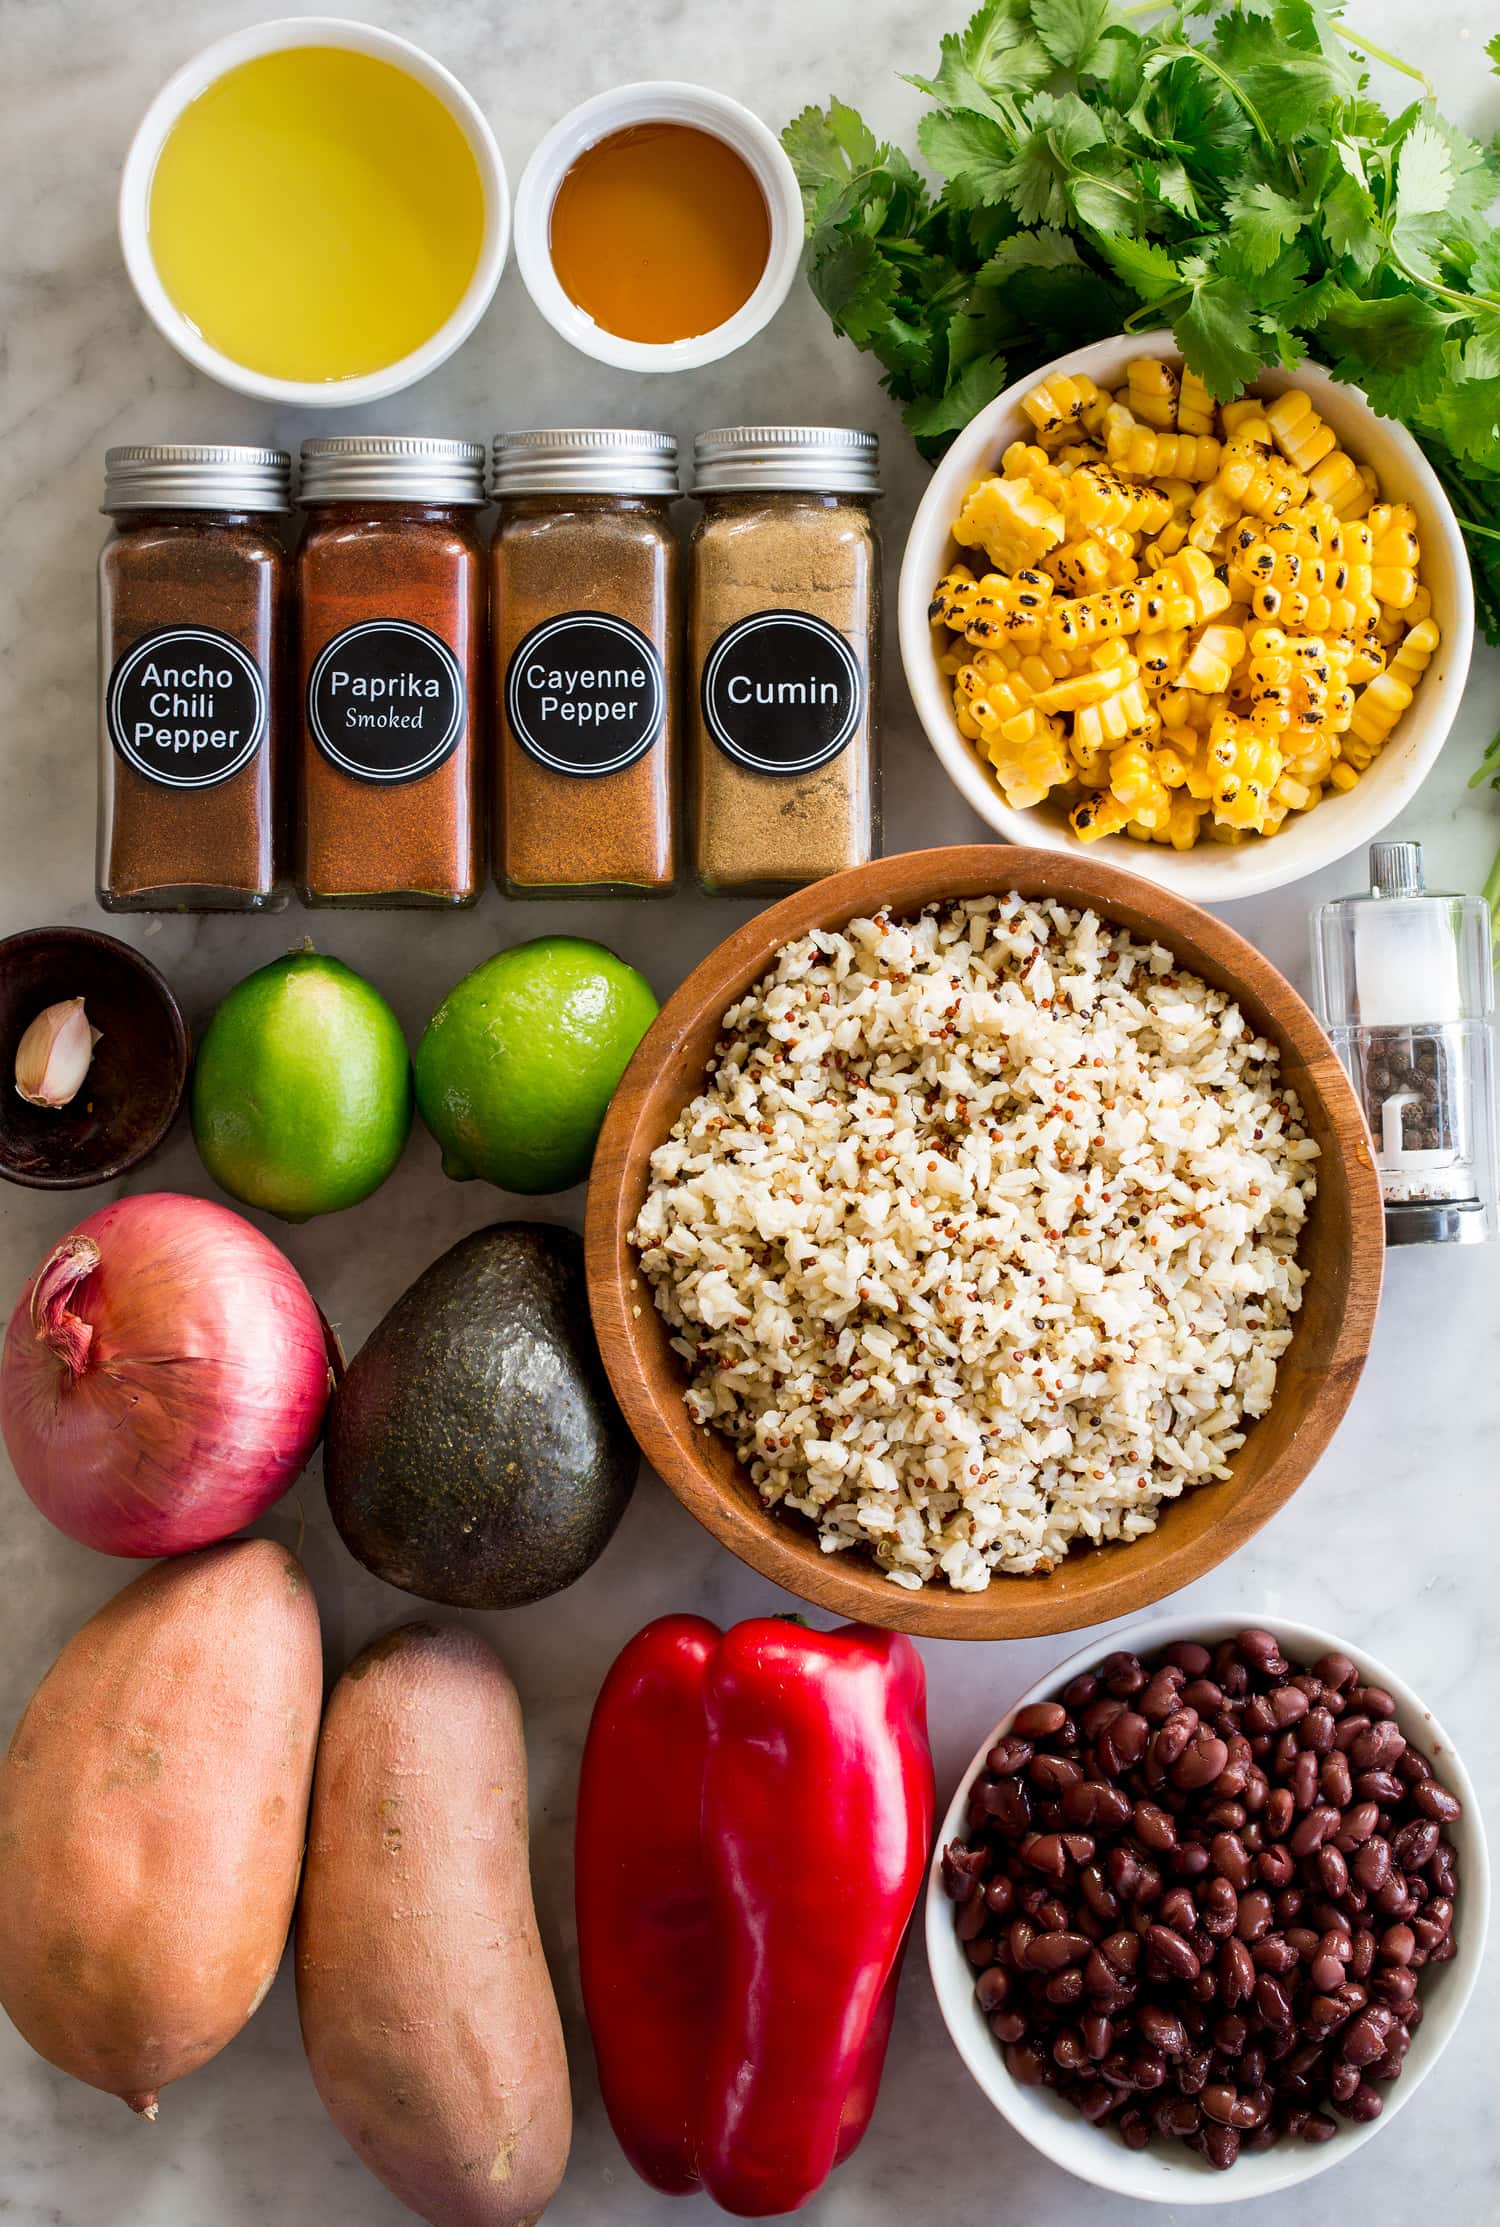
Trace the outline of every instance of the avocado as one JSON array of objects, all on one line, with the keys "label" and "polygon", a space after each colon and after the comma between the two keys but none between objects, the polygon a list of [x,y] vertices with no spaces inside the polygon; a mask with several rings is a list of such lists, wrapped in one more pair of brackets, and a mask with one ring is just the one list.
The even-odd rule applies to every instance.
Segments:
[{"label": "avocado", "polygon": [[457,1607],[492,1610],[542,1600],[571,1584],[595,1561],[616,1528],[633,1488],[640,1457],[606,1379],[587,1309],[581,1242],[571,1231],[534,1222],[492,1225],[461,1240],[430,1266],[392,1307],[352,1362],[330,1406],[325,1449],[325,1486],[334,1523],[351,1553],[377,1576],[417,1596]]}]

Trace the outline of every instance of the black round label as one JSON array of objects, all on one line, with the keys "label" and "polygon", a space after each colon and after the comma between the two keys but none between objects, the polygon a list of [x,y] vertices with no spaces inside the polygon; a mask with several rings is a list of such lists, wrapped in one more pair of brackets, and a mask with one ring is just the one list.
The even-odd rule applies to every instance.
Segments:
[{"label": "black round label", "polygon": [[167,626],[144,635],[116,661],[105,695],[106,727],[115,750],[145,779],[169,788],[190,790],[211,787],[235,775],[255,756],[267,730],[268,694],[265,677],[242,644],[215,629]]},{"label": "black round label", "polygon": [[836,758],[857,731],[865,712],[866,682],[861,664],[845,638],[827,623],[807,613],[773,609],[746,617],[722,633],[706,661],[701,684],[702,715],[710,735],[722,752],[751,771],[781,776],[810,772]]},{"label": "black round label", "polygon": [[505,685],[506,716],[518,744],[537,762],[563,775],[590,777],[616,773],[634,764],[649,751],[664,729],[667,687],[662,660],[654,645],[636,627],[612,615],[569,611],[540,624],[525,637],[510,658]]},{"label": "black round label", "polygon": [[412,781],[432,771],[452,755],[462,734],[467,710],[463,672],[451,648],[428,629],[400,619],[366,620],[331,639],[319,654],[308,681],[307,718],[315,743],[327,760],[356,779],[385,784]]}]

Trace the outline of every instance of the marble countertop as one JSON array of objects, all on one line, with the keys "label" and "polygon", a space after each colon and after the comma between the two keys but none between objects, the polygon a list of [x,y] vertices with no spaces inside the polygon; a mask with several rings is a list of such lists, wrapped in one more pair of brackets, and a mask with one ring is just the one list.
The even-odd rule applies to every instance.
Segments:
[{"label": "marble countertop", "polygon": [[[5,8],[0,480],[0,934],[46,920],[99,925],[92,895],[94,570],[104,445],[134,439],[299,439],[321,427],[223,392],[187,369],[146,322],[124,280],[113,227],[115,182],[131,129],[156,85],[201,44],[255,17],[254,0],[13,0]],[[1393,1256],[1371,1362],[1338,1439],[1290,1505],[1233,1560],[1191,1590],[1193,1605],[1273,1624],[1279,1612],[1330,1626],[1396,1666],[1446,1722],[1500,1821],[1500,1724],[1491,1615],[1500,1539],[1500,1248]],[[262,2010],[218,2060],[170,2092],[154,2129],[40,2062],[0,2020],[0,2219],[9,2227],[397,2227],[409,2216],[365,2173],[322,2112],[300,2051],[288,1968]],[[566,9],[460,0],[360,0],[365,14],[422,42],[465,81],[493,121],[514,181],[538,136],[572,102],[627,78],[685,76],[722,86],[776,122],[838,90],[885,131],[910,134],[918,99],[895,72],[926,68],[964,4],[916,12],[907,0],[571,1]],[[573,1591],[528,1611],[476,1619],[510,1661],[528,1711],[537,1902],[568,2030],[578,2129],[549,2227],[685,2227],[717,2216],[706,2200],[669,2202],[635,2179],[604,2121],[580,2010],[570,1917],[572,1800],[580,1743],[602,1672],[648,1616],[689,1607],[726,1620],[790,1605],[717,1546],[648,1475],[605,1557]],[[629,380],[570,352],[535,313],[512,266],[476,336],[437,376],[362,419],[378,428],[489,434],[504,424],[630,422],[691,432],[752,414],[877,426],[885,441],[887,547],[894,566],[923,474],[865,359],[837,340],[801,287],[771,329],[737,357],[672,381]],[[804,2215],[820,2227],[974,2227],[1025,2216],[1067,2227],[1144,2227],[1151,2214],[1069,2179],[993,2117],[941,2028],[919,1944],[910,1957],[880,2105],[866,2142]],[[1500,1959],[1491,1958],[1461,2037],[1393,2131],[1300,2192],[1235,2209],[1247,2226],[1312,2227],[1335,2214],[1383,2227],[1416,2227],[1438,2202],[1452,2227],[1479,2227],[1500,2213],[1500,2136],[1491,2077],[1500,2047]],[[413,1041],[446,987],[492,949],[549,929],[576,929],[613,943],[665,992],[750,908],[683,895],[670,906],[507,906],[492,892],[469,917],[323,916],[317,941],[370,975],[393,1000]],[[354,1349],[418,1271],[458,1236],[507,1211],[493,1192],[446,1183],[421,1125],[378,1207],[276,1233]],[[60,1538],[5,1474],[0,1480],[0,1726],[8,1726],[62,1642],[131,1572]],[[1482,650],[1447,754],[1397,831],[1423,840],[1436,885],[1477,888],[1500,839],[1500,802],[1465,785],[1496,719],[1500,654]],[[1466,0],[1363,0],[1359,30],[1425,61],[1448,112],[1487,139],[1500,123],[1500,88],[1483,70],[1493,11]],[[1022,1646],[925,1646],[942,1798],[983,1733],[1021,1688],[1077,1643],[1061,1638]],[[414,1605],[357,1568],[333,1535],[314,1472],[267,1526],[304,1553],[320,1599],[330,1670]],[[295,910],[279,919],[127,921],[200,1026],[229,985],[304,931]],[[887,692],[887,847],[970,839],[982,830],[934,771],[906,699],[892,645]],[[1233,912],[1233,920],[1305,989],[1308,908],[1358,881],[1355,861]],[[15,1293],[52,1240],[103,1195],[61,1201],[8,1188],[0,1194],[0,1295]],[[210,1190],[184,1128],[150,1170],[155,1186]],[[581,1192],[545,1209],[578,1222]]]}]

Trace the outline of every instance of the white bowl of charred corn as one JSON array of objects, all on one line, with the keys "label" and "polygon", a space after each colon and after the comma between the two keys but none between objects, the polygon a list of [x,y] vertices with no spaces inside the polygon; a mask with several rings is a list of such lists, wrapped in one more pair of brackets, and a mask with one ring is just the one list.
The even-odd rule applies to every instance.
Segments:
[{"label": "white bowl of charred corn", "polygon": [[1462,537],[1442,487],[1410,434],[1318,367],[1265,372],[1245,395],[1220,406],[1184,366],[1170,331],[1102,341],[1014,385],[977,416],[938,465],[908,539],[900,583],[900,638],[906,676],[924,729],[950,777],[981,817],[1010,841],[1066,849],[1080,843],[1201,903],[1222,903],[1287,884],[1366,844],[1401,810],[1431,768],[1457,712],[1473,646],[1472,588]]}]

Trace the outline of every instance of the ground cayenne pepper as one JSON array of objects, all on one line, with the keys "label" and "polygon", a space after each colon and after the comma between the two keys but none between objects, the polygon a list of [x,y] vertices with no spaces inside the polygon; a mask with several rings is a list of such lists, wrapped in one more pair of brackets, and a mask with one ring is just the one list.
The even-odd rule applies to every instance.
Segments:
[{"label": "ground cayenne pepper", "polygon": [[487,588],[477,516],[484,504],[482,448],[464,441],[367,435],[304,442],[301,494],[309,525],[297,560],[301,731],[295,853],[298,890],[308,905],[461,907],[476,901],[484,874],[482,755]]},{"label": "ground cayenne pepper", "polygon": [[676,747],[679,644],[679,554],[669,510],[678,493],[675,439],[655,432],[566,429],[503,434],[495,442],[493,490],[502,510],[492,556],[497,711],[495,765],[496,878],[511,895],[664,893],[673,887],[677,864]]},{"label": "ground cayenne pepper", "polygon": [[282,762],[280,699],[289,565],[281,537],[289,500],[290,459],[278,449],[158,443],[114,448],[107,452],[104,508],[114,525],[99,562],[100,739],[97,891],[105,910],[262,910],[280,905]]}]

